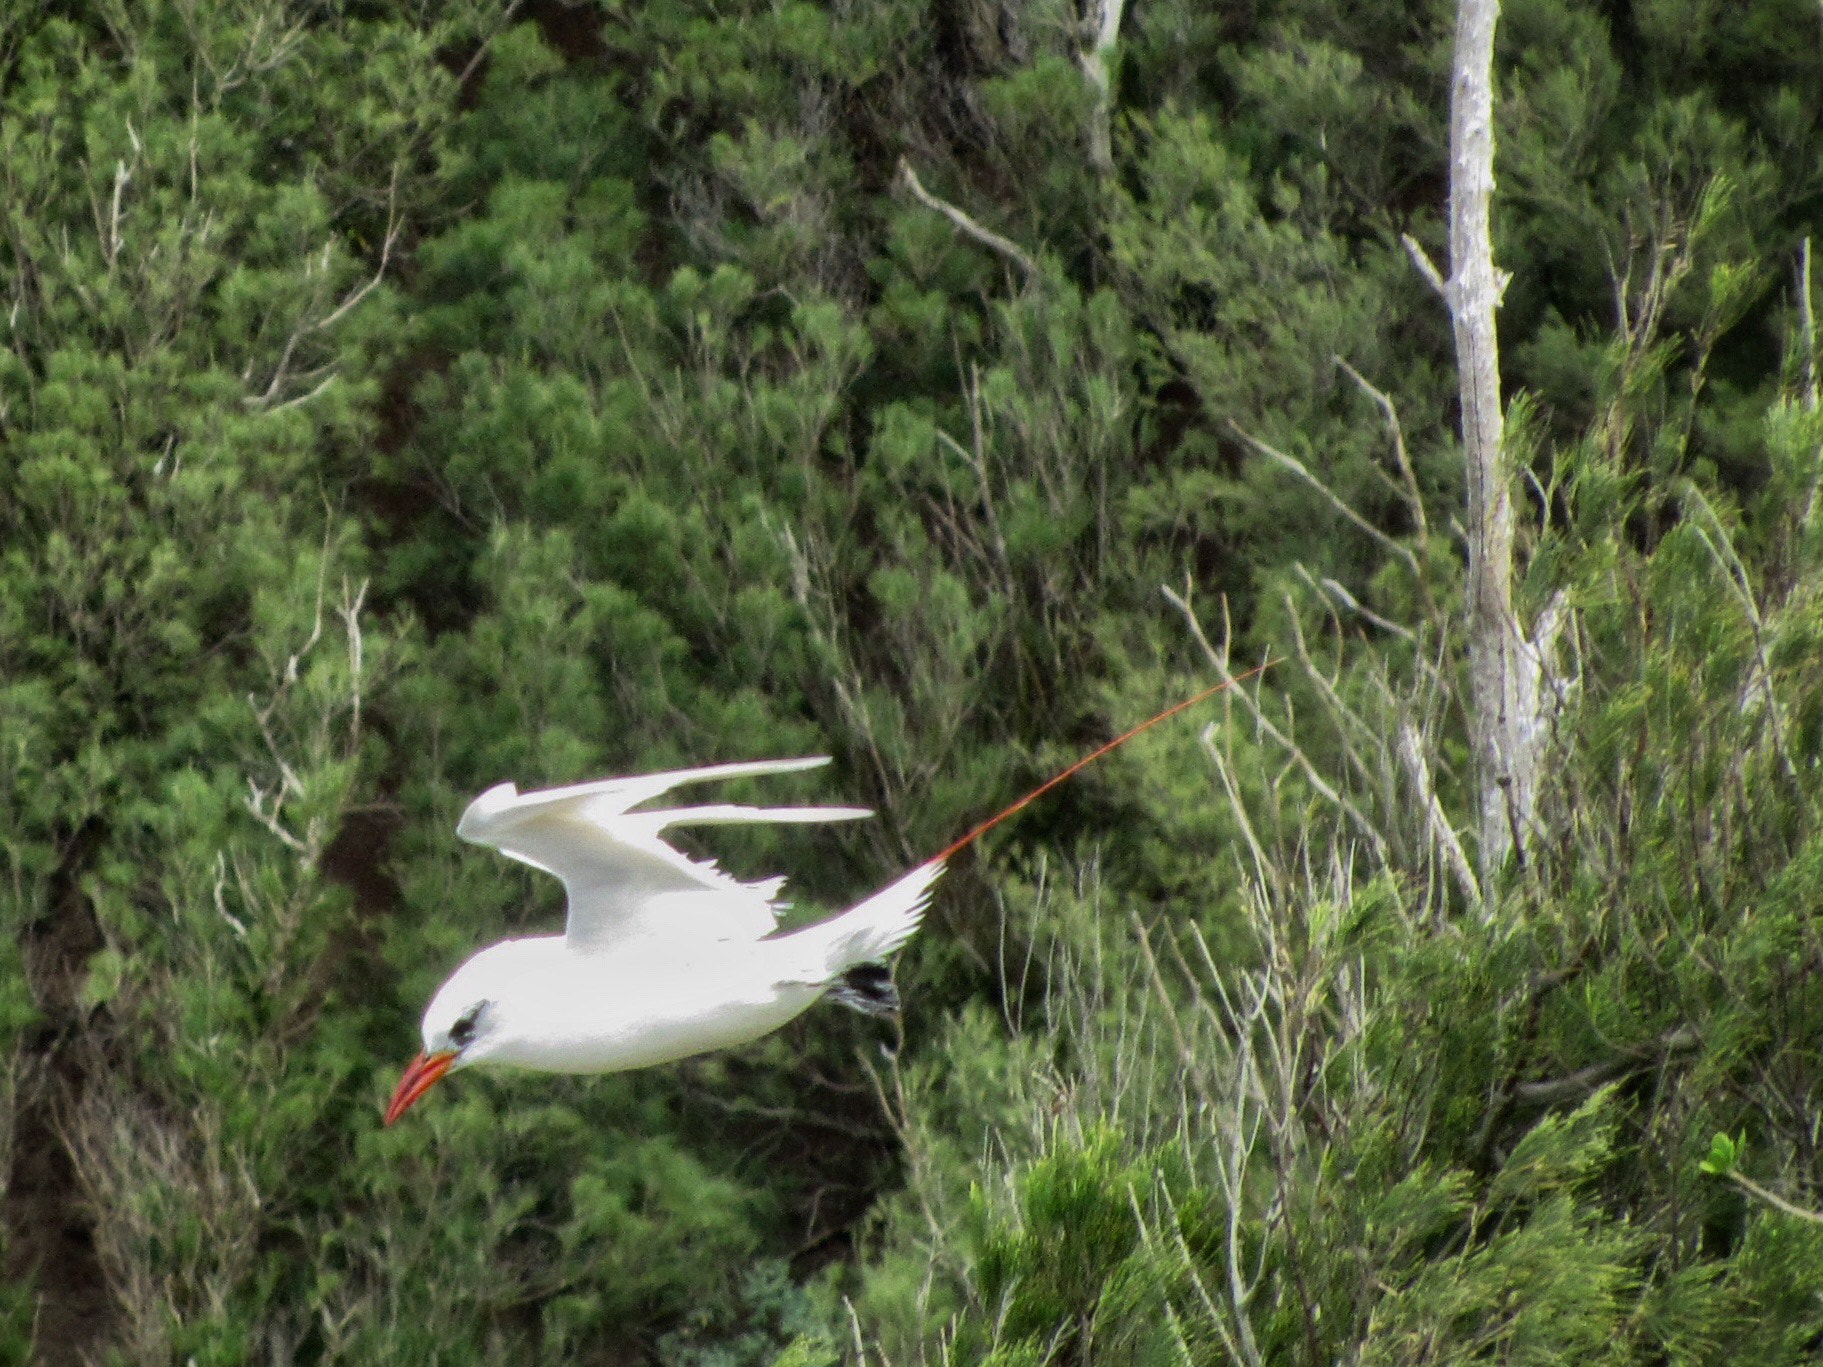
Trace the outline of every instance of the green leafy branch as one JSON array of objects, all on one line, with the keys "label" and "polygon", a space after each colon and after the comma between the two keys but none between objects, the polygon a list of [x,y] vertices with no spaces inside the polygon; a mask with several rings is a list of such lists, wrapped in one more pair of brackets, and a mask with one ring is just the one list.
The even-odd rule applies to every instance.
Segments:
[{"label": "green leafy branch", "polygon": [[1721,1133],[1715,1134],[1708,1157],[1699,1164],[1700,1170],[1707,1174],[1731,1182],[1749,1195],[1759,1199],[1788,1215],[1815,1224],[1823,1224],[1823,1214],[1796,1205],[1744,1175],[1738,1166],[1745,1149],[1745,1132],[1737,1139]]}]

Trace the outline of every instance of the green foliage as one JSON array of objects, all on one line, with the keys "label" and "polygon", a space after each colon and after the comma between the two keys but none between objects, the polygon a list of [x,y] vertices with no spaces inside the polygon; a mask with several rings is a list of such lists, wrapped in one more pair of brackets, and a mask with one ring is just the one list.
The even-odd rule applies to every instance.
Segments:
[{"label": "green foliage", "polygon": [[1160,1306],[1155,1271],[1145,1253],[1133,1205],[1153,1183],[1144,1166],[1124,1167],[1119,1161],[1119,1138],[1109,1129],[1086,1137],[1081,1147],[1063,1146],[1052,1150],[1018,1178],[1016,1225],[995,1221],[979,1188],[970,1194],[974,1279],[983,1302],[996,1308],[994,1335],[999,1354],[1029,1352],[1035,1361],[1060,1351],[1114,1358],[1137,1348],[1131,1341],[1141,1326],[1152,1322]]},{"label": "green foliage", "polygon": [[1712,1176],[1726,1177],[1733,1172],[1746,1147],[1745,1134],[1733,1139],[1725,1134],[1717,1134],[1712,1141],[1708,1156],[1699,1164],[1700,1170]]},{"label": "green foliage", "polygon": [[765,1259],[752,1264],[741,1279],[735,1293],[724,1300],[694,1308],[682,1326],[666,1335],[659,1345],[659,1359],[669,1367],[830,1367],[840,1360],[823,1328],[811,1297],[792,1280],[786,1263]]},{"label": "green foliage", "polygon": [[[1106,107],[1084,74],[1083,17],[1069,5],[305,6],[254,0],[235,7],[82,5],[0,17],[0,1049],[0,1361],[826,1364],[864,1353],[900,1363],[1467,1361],[1799,1362],[1822,1334],[1820,1205],[1817,760],[1823,750],[1816,292],[1796,293],[1823,202],[1813,10],[1661,0],[1608,10],[1517,0],[1501,15],[1496,239],[1525,625],[1562,621],[1542,833],[1526,860],[1481,885],[1462,688],[1460,469],[1449,319],[1410,256],[1442,257],[1450,6],[1284,0],[1228,12],[1175,0],[1128,8]],[[901,975],[911,1005],[901,1051],[882,1065],[872,1027],[824,1012],[746,1051],[618,1079],[458,1078],[389,1132],[377,1120],[429,991],[478,942],[555,923],[556,888],[453,841],[453,819],[480,788],[761,754],[834,753],[805,791],[878,806],[871,830],[756,832],[715,849],[737,869],[796,868],[810,909],[873,886],[1133,720],[1269,652],[1267,679],[1136,742],[962,859]]]}]

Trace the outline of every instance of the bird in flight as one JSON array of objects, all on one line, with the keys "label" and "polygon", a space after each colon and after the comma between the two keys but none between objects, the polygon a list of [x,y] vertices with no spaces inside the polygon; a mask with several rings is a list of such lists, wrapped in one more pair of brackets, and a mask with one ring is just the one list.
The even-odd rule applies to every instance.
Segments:
[{"label": "bird in flight", "polygon": [[564,934],[509,939],[480,950],[459,967],[435,994],[422,1019],[423,1052],[407,1067],[385,1115],[389,1126],[451,1069],[482,1064],[575,1074],[636,1069],[746,1042],[779,1028],[826,995],[866,1011],[886,1014],[898,1006],[889,976],[878,965],[914,933],[948,853],[920,866],[835,918],[790,933],[775,934],[783,878],[743,883],[708,861],[690,859],[661,838],[668,828],[711,824],[846,821],[873,815],[867,808],[826,806],[763,808],[723,804],[632,811],[682,785],[810,769],[829,762],[820,757],[736,763],[588,783],[522,794],[509,782],[486,791],[470,805],[457,826],[457,835],[559,877],[567,889],[568,917]]},{"label": "bird in flight", "polygon": [[783,1026],[825,996],[870,1014],[891,1014],[899,1003],[885,960],[914,934],[948,858],[1042,794],[1137,734],[1221,690],[1223,683],[1160,713],[1083,758],[885,888],[831,919],[788,933],[777,933],[782,878],[743,883],[708,861],[690,859],[662,838],[673,827],[744,823],[815,823],[865,818],[869,809],[837,806],[759,807],[719,804],[634,810],[688,784],[802,771],[829,763],[826,757],[752,761],[606,780],[521,794],[512,783],[497,784],[472,802],[457,825],[457,835],[560,878],[569,899],[564,934],[507,939],[476,952],[437,991],[422,1017],[423,1050],[407,1067],[384,1115],[391,1126],[448,1072],[470,1066],[496,1066],[565,1073],[606,1073],[646,1067],[755,1040]]}]

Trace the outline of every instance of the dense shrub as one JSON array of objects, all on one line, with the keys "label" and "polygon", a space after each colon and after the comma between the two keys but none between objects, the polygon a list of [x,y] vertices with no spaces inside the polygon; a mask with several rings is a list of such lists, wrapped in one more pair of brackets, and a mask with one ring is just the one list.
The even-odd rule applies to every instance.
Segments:
[{"label": "dense shrub", "polygon": [[[1540,838],[1491,875],[1478,859],[1462,658],[1463,489],[1449,318],[1413,259],[1443,256],[1448,6],[1136,3],[1107,53],[1070,4],[246,5],[72,5],[0,15],[0,778],[1,1360],[56,1362],[1173,1362],[1802,1360],[1819,1342],[1818,998],[1819,406],[1810,244],[1823,200],[1814,5],[1510,3],[1501,19],[1496,254],[1511,278],[1500,320],[1521,522],[1519,612],[1560,621]],[[791,868],[811,910],[874,886],[1131,721],[1270,654],[1271,671],[1105,762],[962,858],[899,974],[910,1002],[902,1038],[831,1011],[736,1053],[618,1078],[462,1077],[391,1132],[377,1121],[429,990],[474,943],[559,916],[556,888],[454,841],[452,821],[479,788],[765,754],[834,753],[814,791],[879,807],[870,828],[717,843],[736,868]]]}]

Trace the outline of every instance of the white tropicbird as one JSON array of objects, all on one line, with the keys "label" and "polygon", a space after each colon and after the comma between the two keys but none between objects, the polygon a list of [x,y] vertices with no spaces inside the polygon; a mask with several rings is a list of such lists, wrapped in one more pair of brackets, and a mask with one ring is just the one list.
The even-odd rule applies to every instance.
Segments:
[{"label": "white tropicbird", "polygon": [[722,804],[637,812],[630,810],[687,783],[798,771],[829,763],[819,757],[737,763],[608,780],[522,794],[510,783],[491,788],[468,806],[456,833],[559,877],[568,894],[565,934],[508,939],[476,952],[437,990],[422,1019],[423,1051],[406,1070],[385,1115],[389,1125],[450,1070],[480,1064],[569,1073],[604,1073],[644,1067],[750,1041],[781,1027],[827,994],[865,1011],[886,1013],[898,1005],[889,975],[876,966],[914,933],[949,850],[833,919],[788,934],[775,934],[782,878],[743,883],[709,862],[690,859],[660,838],[669,827],[731,823],[845,821],[873,815],[860,807],[757,808]]},{"label": "white tropicbird", "polygon": [[448,1072],[477,1064],[567,1073],[605,1073],[640,1068],[751,1041],[779,1028],[825,996],[871,1014],[890,1014],[899,1003],[883,961],[913,935],[948,858],[1004,819],[1123,742],[1227,686],[1226,681],[1168,709],[1095,750],[887,887],[832,919],[789,933],[775,934],[782,878],[742,883],[709,862],[690,859],[660,838],[672,826],[765,822],[825,822],[868,817],[869,809],[850,807],[754,808],[728,804],[632,811],[684,784],[803,770],[829,763],[826,757],[753,761],[612,779],[521,794],[512,783],[498,784],[473,801],[457,825],[457,835],[559,877],[569,897],[565,933],[503,940],[470,956],[436,992],[422,1019],[423,1049],[402,1075],[383,1121],[391,1125]]}]

